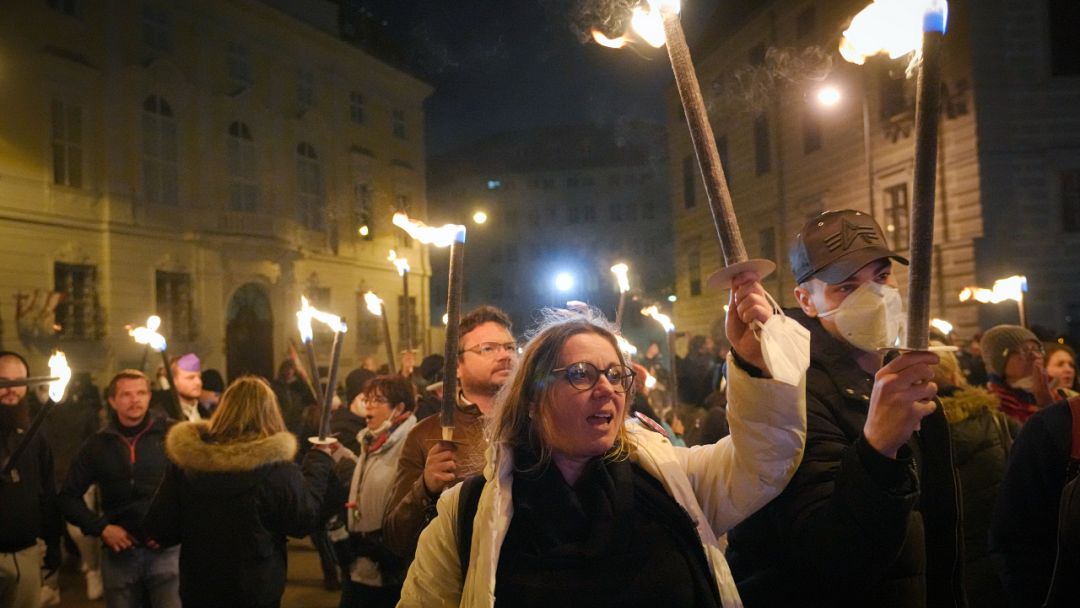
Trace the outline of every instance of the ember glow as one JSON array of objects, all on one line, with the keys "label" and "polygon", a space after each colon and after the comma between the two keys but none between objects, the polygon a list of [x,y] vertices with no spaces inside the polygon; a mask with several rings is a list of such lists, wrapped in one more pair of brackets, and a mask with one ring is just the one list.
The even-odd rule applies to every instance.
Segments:
[{"label": "ember glow", "polygon": [[598,30],[594,29],[593,28],[592,33],[593,40],[602,46],[616,49],[621,48],[627,44],[628,40],[626,36],[622,36],[613,39],[608,37]]},{"label": "ember glow", "polygon": [[371,291],[369,291],[364,294],[364,300],[368,311],[375,316],[382,316],[383,312],[383,300]]},{"label": "ember glow", "polygon": [[48,391],[49,397],[54,403],[59,403],[63,398],[68,384],[72,376],[72,372],[69,366],[64,352],[60,351],[55,351],[50,358],[48,362],[50,376],[58,378],[57,380],[50,382]]},{"label": "ember glow", "polygon": [[438,227],[429,226],[419,221],[410,219],[405,213],[394,213],[393,223],[404,230],[413,238],[425,244],[429,244],[439,247],[448,247],[455,241],[465,243],[466,227],[462,225],[448,224]]},{"label": "ember glow", "polygon": [[853,17],[850,27],[843,34],[839,49],[840,54],[849,62],[861,65],[870,57],[883,53],[894,59],[920,50],[924,31],[935,31],[944,32],[948,11],[946,0],[876,0]]},{"label": "ember glow", "polygon": [[397,269],[399,276],[404,276],[405,273],[411,270],[407,259],[403,257],[398,257],[395,250],[391,248],[387,259],[393,263]]},{"label": "ember glow", "polygon": [[298,329],[302,339],[305,343],[310,342],[313,338],[312,321],[315,320],[323,323],[336,333],[346,333],[347,327],[338,315],[321,311],[312,306],[306,297],[301,296],[301,310],[296,313]]},{"label": "ember glow", "polygon": [[642,315],[649,317],[660,323],[666,332],[673,332],[675,327],[669,316],[660,312],[657,306],[653,305],[642,309],[641,311]]},{"label": "ember glow", "polygon": [[624,263],[619,263],[610,268],[611,272],[615,274],[617,279],[620,293],[624,293],[630,290],[628,275],[629,267]]},{"label": "ember glow", "polygon": [[128,334],[139,344],[147,345],[152,349],[159,352],[165,351],[166,345],[166,341],[163,335],[157,332],[161,324],[161,318],[155,314],[147,318],[146,326],[138,327],[134,327],[128,326]]}]

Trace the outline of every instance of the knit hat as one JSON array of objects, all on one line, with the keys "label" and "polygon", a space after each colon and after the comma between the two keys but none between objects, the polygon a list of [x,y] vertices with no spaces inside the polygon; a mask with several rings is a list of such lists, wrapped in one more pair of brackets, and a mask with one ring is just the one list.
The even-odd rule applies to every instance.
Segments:
[{"label": "knit hat", "polygon": [[361,368],[357,368],[350,372],[345,379],[345,406],[349,405],[364,389],[370,380],[376,376],[376,374],[368,370]]},{"label": "knit hat", "polygon": [[1019,352],[1019,347],[1026,342],[1033,342],[1041,344],[1035,334],[1023,327],[1012,325],[998,325],[986,331],[980,342],[983,360],[988,372],[1002,376],[1009,354]]}]

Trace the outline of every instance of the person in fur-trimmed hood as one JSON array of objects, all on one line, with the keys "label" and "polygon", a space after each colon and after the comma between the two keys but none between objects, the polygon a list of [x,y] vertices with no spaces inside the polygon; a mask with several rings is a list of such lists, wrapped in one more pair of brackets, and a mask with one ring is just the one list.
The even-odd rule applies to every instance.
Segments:
[{"label": "person in fur-trimmed hood", "polygon": [[286,430],[274,393],[265,381],[252,375],[238,379],[226,390],[211,420],[177,424],[166,437],[166,451],[171,463],[144,522],[144,531],[164,547],[180,543],[180,593],[184,606],[279,607],[287,571],[286,536],[305,537],[316,526],[333,461],[321,448],[309,451],[300,467],[292,461],[298,448],[295,437]]}]

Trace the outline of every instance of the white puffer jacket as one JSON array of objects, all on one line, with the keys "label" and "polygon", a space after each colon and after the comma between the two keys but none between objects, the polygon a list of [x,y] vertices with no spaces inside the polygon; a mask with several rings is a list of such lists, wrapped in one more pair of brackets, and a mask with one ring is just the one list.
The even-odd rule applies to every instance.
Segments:
[{"label": "white puffer jacket", "polygon": [[[781,493],[800,463],[806,438],[805,379],[796,387],[773,380],[751,378],[729,356],[728,417],[731,434],[715,444],[689,448],[673,447],[665,437],[628,420],[630,460],[660,481],[674,500],[684,507],[695,525],[726,607],[742,605],[724,554],[726,543],[722,535]],[[462,606],[472,608],[494,606],[497,568],[501,546],[513,515],[512,499],[513,465],[510,449],[494,445],[488,451],[487,480],[479,500],[471,542],[470,565],[463,585],[458,555],[456,525],[460,484],[443,493],[438,502],[438,515],[423,532],[398,605],[408,607]]]}]

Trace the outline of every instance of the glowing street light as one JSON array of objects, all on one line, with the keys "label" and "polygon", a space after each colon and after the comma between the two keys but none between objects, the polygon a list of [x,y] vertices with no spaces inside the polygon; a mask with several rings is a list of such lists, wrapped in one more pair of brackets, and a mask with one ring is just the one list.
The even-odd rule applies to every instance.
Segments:
[{"label": "glowing street light", "polygon": [[573,289],[575,281],[573,276],[567,272],[560,272],[555,276],[554,283],[555,289],[561,292],[568,292]]},{"label": "glowing street light", "polygon": [[472,217],[474,223],[478,225],[484,224],[488,219],[487,214],[483,211],[476,211]]},{"label": "glowing street light", "polygon": [[835,85],[824,85],[816,92],[816,98],[819,104],[824,107],[829,108],[836,106],[842,99],[841,91]]}]

